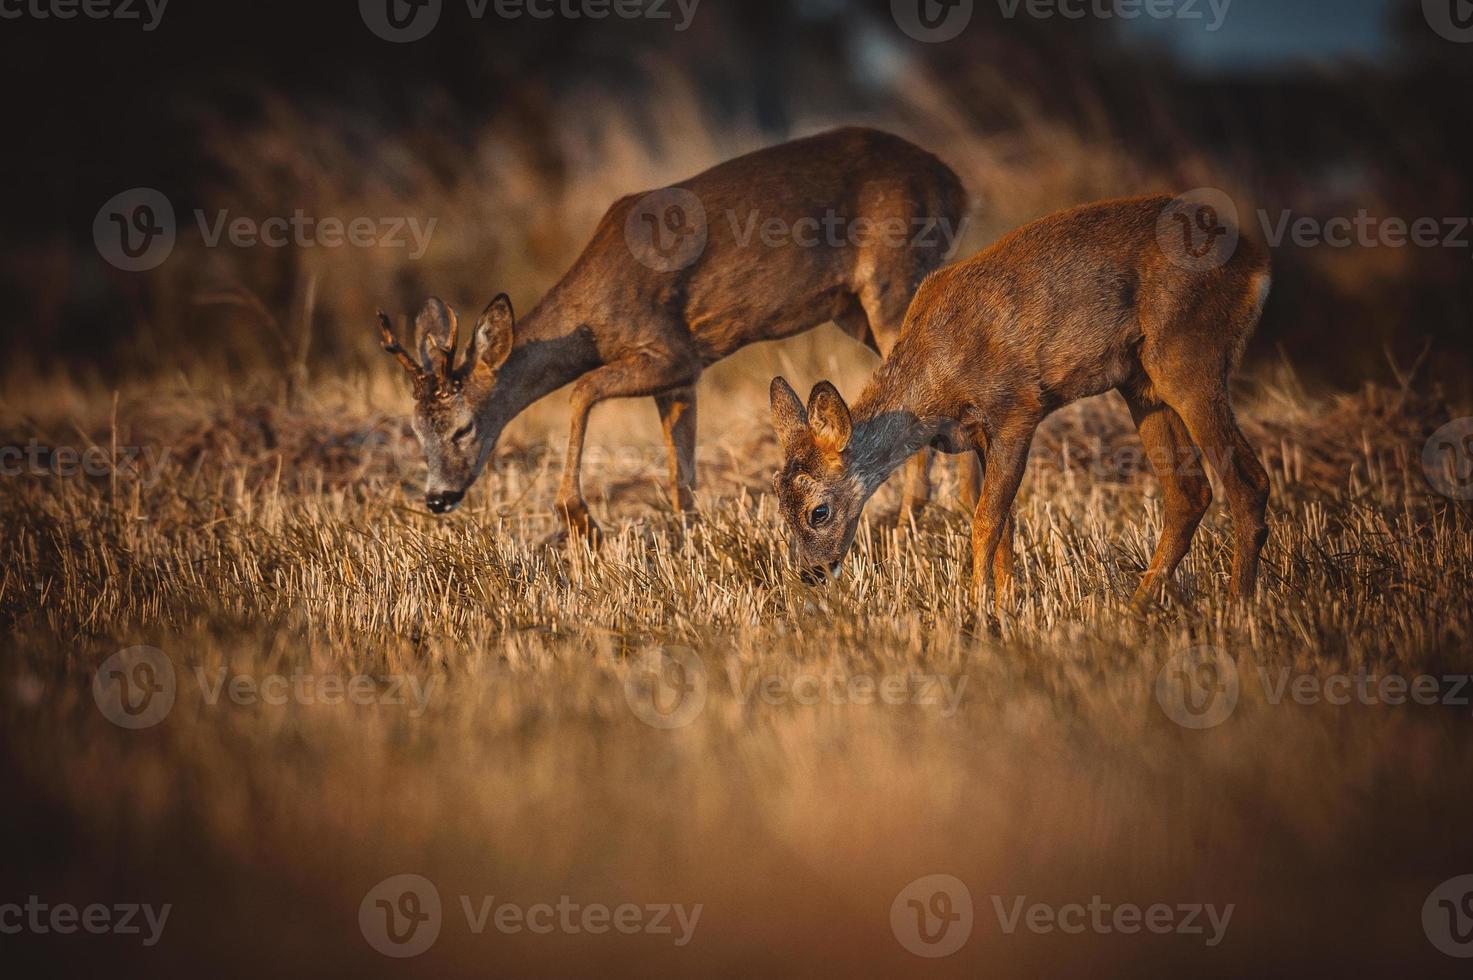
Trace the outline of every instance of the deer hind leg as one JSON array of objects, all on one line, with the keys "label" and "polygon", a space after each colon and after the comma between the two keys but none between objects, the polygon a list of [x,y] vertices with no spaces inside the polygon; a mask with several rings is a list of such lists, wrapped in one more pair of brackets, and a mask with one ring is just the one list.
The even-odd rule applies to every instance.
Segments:
[{"label": "deer hind leg", "polygon": [[694,493],[697,483],[695,459],[697,426],[695,387],[687,386],[658,394],[654,396],[661,419],[669,455],[669,486],[671,503],[677,512],[694,510]]},{"label": "deer hind leg", "polygon": [[1142,360],[1157,393],[1181,418],[1197,446],[1221,480],[1234,523],[1235,549],[1232,576],[1232,592],[1237,599],[1250,600],[1255,592],[1259,556],[1267,540],[1266,508],[1269,496],[1269,478],[1252,447],[1238,426],[1228,396],[1226,379],[1233,352],[1210,349],[1203,344],[1204,330],[1194,334],[1178,334],[1182,339],[1168,350],[1145,351]]},{"label": "deer hind leg", "polygon": [[1238,426],[1225,391],[1190,401],[1178,408],[1189,430],[1223,483],[1234,522],[1235,550],[1232,577],[1233,595],[1247,601],[1255,595],[1259,557],[1268,539],[1266,514],[1270,485],[1267,473]]},{"label": "deer hind leg", "polygon": [[574,385],[571,401],[572,417],[567,458],[557,501],[557,509],[569,531],[597,543],[600,536],[599,528],[590,515],[581,487],[581,465],[589,417],[593,407],[600,402],[614,398],[645,396],[694,385],[700,370],[693,360],[665,360],[643,355],[605,365],[587,374]]},{"label": "deer hind leg", "polygon": [[1132,600],[1138,606],[1158,595],[1162,587],[1170,588],[1174,572],[1188,552],[1195,533],[1212,500],[1211,484],[1203,468],[1200,454],[1180,416],[1170,407],[1139,391],[1122,391],[1136,425],[1148,459],[1161,485],[1164,513],[1163,527],[1153,558]]}]

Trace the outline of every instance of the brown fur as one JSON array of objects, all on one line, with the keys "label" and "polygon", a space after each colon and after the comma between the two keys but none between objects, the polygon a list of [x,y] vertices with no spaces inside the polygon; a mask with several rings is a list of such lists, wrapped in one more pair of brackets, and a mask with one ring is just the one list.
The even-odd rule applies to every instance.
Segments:
[{"label": "brown fur", "polygon": [[[938,247],[912,246],[913,222],[933,219],[958,232],[967,201],[958,177],[934,156],[895,136],[852,127],[777,146],[729,161],[676,186],[699,197],[706,211],[708,239],[700,258],[685,269],[661,273],[637,261],[625,239],[626,218],[644,195],[626,196],[611,207],[573,267],[533,311],[513,325],[508,304],[503,322],[486,327],[485,348],[496,354],[490,361],[471,351],[462,362],[460,386],[426,384],[418,391],[415,427],[427,454],[431,509],[452,508],[479,475],[505,425],[535,400],[573,381],[573,421],[558,508],[571,530],[595,532],[582,494],[578,471],[591,407],[606,399],[653,395],[662,417],[671,458],[671,498],[676,507],[690,507],[695,478],[696,383],[705,367],[752,343],[788,337],[832,320],[882,355],[895,343],[907,307],[922,279],[945,261],[946,238],[934,233]],[[774,246],[761,241],[760,225],[774,218],[791,228],[802,218],[821,218],[830,213],[849,219],[900,220],[908,229],[905,245],[882,242]],[[453,345],[454,314],[433,300],[422,317],[422,369],[433,374],[438,350]],[[469,423],[473,433],[458,444],[450,437]],[[743,244],[754,216],[758,230]]]},{"label": "brown fur", "polygon": [[[1033,434],[1043,417],[1068,403],[1115,389],[1125,397],[1162,484],[1166,523],[1154,558],[1136,596],[1139,601],[1170,581],[1212,497],[1201,457],[1217,469],[1235,522],[1234,593],[1245,598],[1254,593],[1258,557],[1266,538],[1267,475],[1236,424],[1228,396],[1228,378],[1259,318],[1269,283],[1269,261],[1264,248],[1244,237],[1229,257],[1224,239],[1214,240],[1216,267],[1189,269],[1170,262],[1157,238],[1157,221],[1173,199],[1153,197],[1097,203],[1056,214],[1012,232],[973,258],[936,272],[923,283],[907,315],[900,339],[851,411],[830,384],[817,387],[806,409],[780,377],[773,384],[771,408],[787,460],[776,484],[804,566],[835,569],[850,545],[864,502],[896,467],[926,446],[982,457],[986,472],[973,523],[974,586],[982,593],[991,566],[999,593],[1011,579],[1011,504],[1023,475]],[[814,510],[827,505],[829,515],[814,528]]]}]

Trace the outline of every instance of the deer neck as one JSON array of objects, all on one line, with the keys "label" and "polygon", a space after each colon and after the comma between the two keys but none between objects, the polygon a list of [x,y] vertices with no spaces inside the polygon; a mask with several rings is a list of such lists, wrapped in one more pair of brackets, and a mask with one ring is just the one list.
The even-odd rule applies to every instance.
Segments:
[{"label": "deer neck", "polygon": [[853,432],[849,448],[851,469],[859,480],[866,498],[874,493],[892,473],[917,453],[930,445],[943,435],[947,425],[916,398],[905,378],[887,363],[877,373],[855,406],[853,413]]},{"label": "deer neck", "polygon": [[585,320],[559,302],[558,290],[554,289],[538,306],[516,323],[514,346],[499,371],[497,382],[482,412],[503,427],[533,403],[595,369],[602,363],[592,333]]}]

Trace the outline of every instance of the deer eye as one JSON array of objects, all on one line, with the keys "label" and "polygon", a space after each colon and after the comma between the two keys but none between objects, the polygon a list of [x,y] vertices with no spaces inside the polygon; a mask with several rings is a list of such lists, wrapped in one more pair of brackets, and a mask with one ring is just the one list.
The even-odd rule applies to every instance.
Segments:
[{"label": "deer eye", "polygon": [[468,423],[452,434],[451,439],[455,442],[460,442],[470,435],[474,427],[474,423]]},{"label": "deer eye", "polygon": [[820,504],[811,511],[809,518],[809,522],[811,526],[816,528],[821,526],[827,522],[831,515],[831,510],[828,504]]}]

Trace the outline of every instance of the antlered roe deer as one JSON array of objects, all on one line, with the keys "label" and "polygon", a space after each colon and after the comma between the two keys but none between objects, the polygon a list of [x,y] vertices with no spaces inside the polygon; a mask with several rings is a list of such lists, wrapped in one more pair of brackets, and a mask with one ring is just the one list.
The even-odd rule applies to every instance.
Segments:
[{"label": "antlered roe deer", "polygon": [[958,177],[936,157],[899,137],[851,127],[780,145],[731,160],[662,192],[624,197],[611,207],[573,267],[531,312],[517,321],[504,293],[483,312],[462,355],[457,356],[459,332],[456,312],[432,297],[417,318],[417,359],[398,343],[388,318],[380,314],[383,343],[412,376],[417,401],[413,424],[428,462],[427,506],[437,514],[453,510],[484,468],[505,426],[531,403],[573,381],[570,442],[556,508],[571,531],[597,534],[581,491],[580,464],[590,410],[605,399],[653,395],[663,424],[670,458],[670,495],[676,509],[689,509],[695,484],[696,383],[704,368],[752,343],[785,338],[832,320],[881,355],[895,343],[906,310],[921,280],[945,262],[966,210],[966,193]]},{"label": "antlered roe deer", "polygon": [[1056,214],[1012,232],[976,256],[932,274],[920,287],[896,344],[851,411],[832,384],[819,382],[805,407],[784,379],[775,378],[770,392],[773,419],[786,459],[774,485],[805,574],[834,575],[852,543],[863,505],[893,470],[924,447],[978,455],[986,471],[972,526],[973,589],[983,599],[990,566],[999,595],[1012,580],[1012,508],[1038,424],[1067,403],[1116,389],[1126,400],[1163,489],[1164,525],[1155,555],[1135,597],[1139,602],[1170,581],[1211,501],[1212,489],[1201,462],[1204,454],[1222,480],[1235,525],[1234,594],[1246,598],[1254,593],[1258,559],[1267,537],[1268,476],[1235,421],[1227,385],[1267,300],[1271,279],[1266,251],[1220,220],[1214,208],[1184,198],[1152,197],[1096,203]]}]

